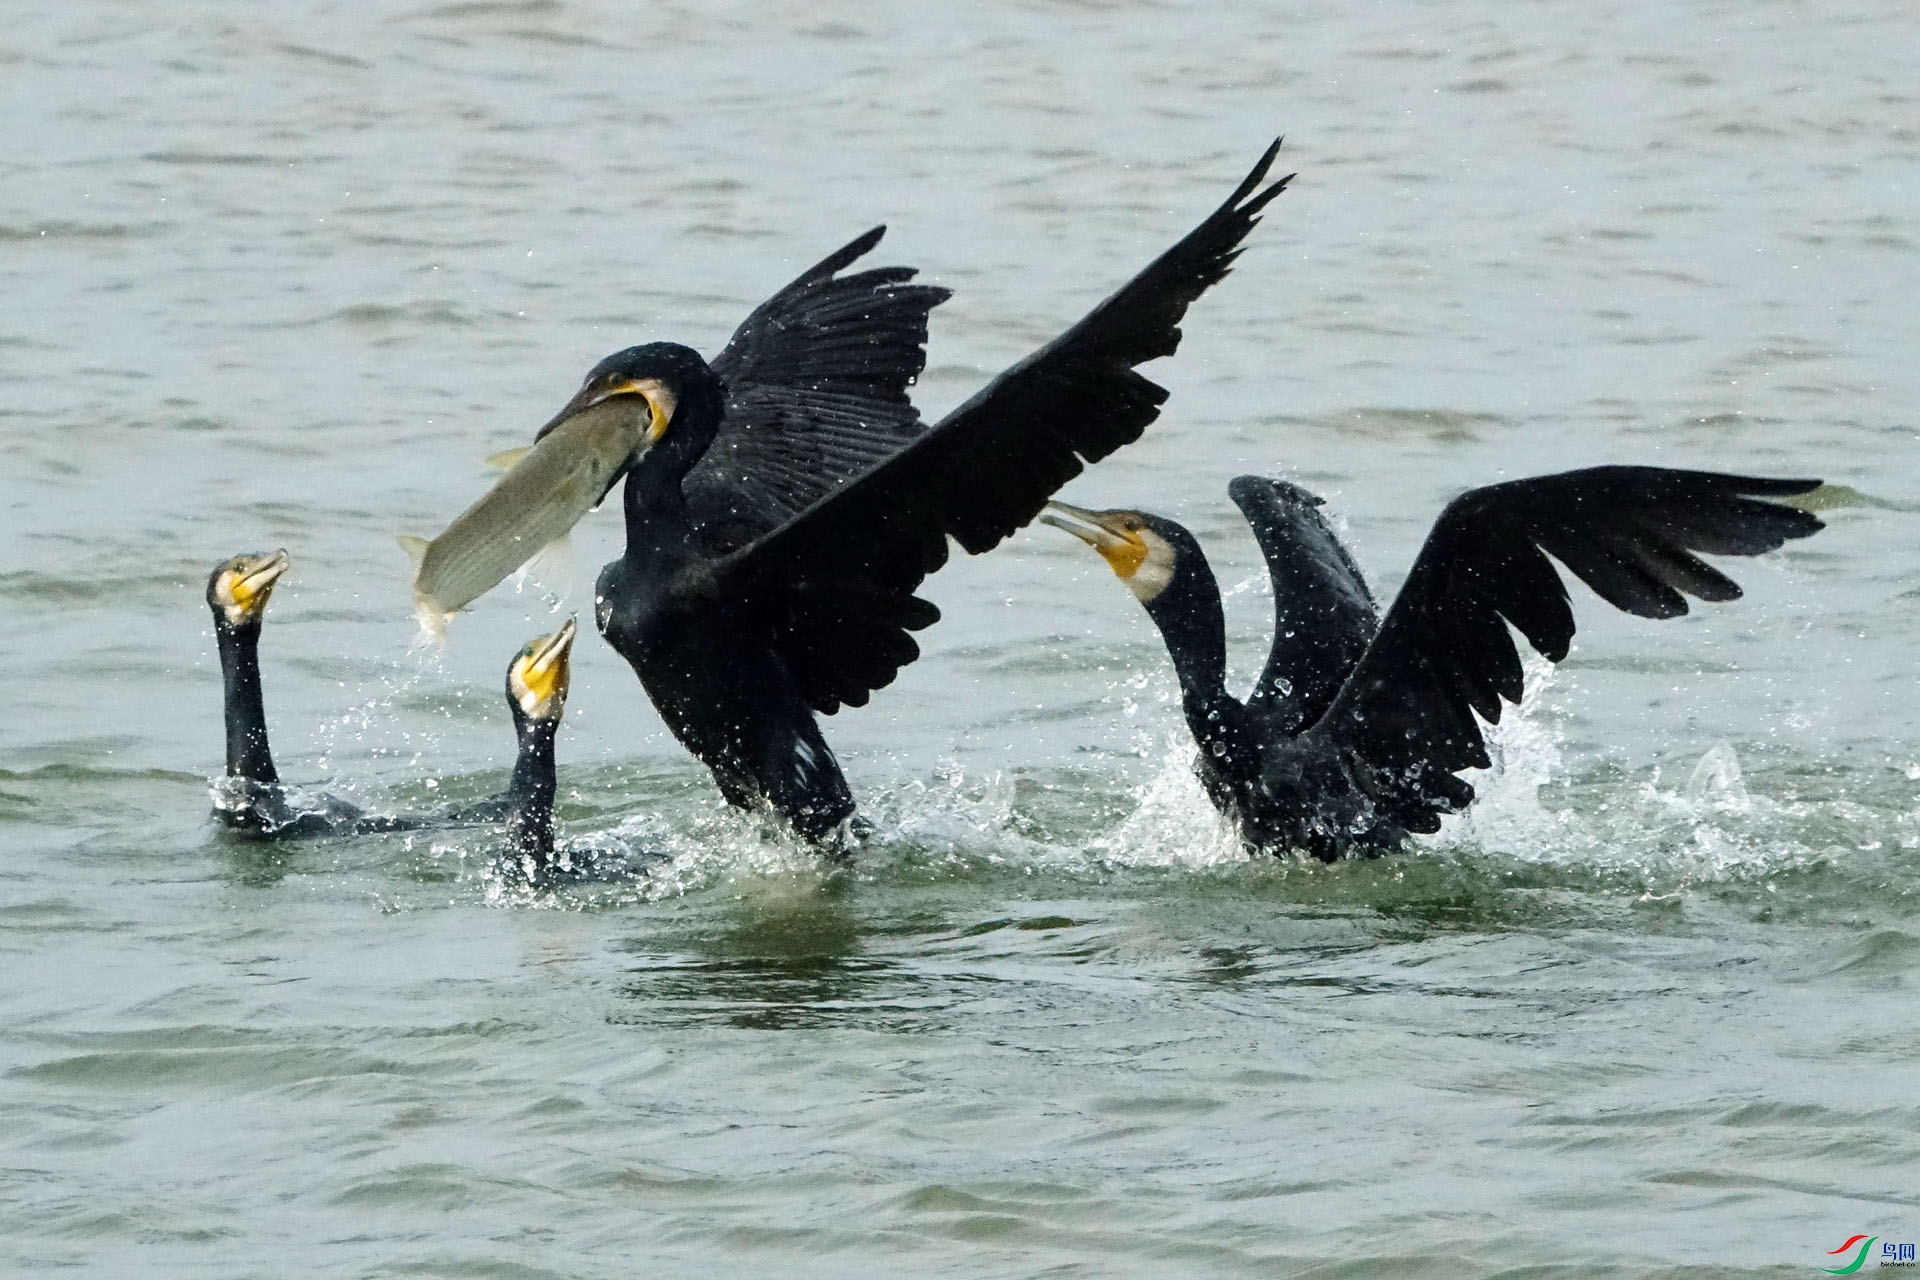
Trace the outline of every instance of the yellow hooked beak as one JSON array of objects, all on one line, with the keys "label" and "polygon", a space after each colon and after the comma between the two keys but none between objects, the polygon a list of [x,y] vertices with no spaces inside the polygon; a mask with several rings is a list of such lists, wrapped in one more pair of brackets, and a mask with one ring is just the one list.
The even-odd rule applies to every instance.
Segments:
[{"label": "yellow hooked beak", "polygon": [[525,715],[534,719],[557,718],[563,708],[570,681],[570,651],[577,629],[576,619],[570,618],[556,632],[529,642],[516,656],[509,670],[509,692]]},{"label": "yellow hooked beak", "polygon": [[481,596],[551,543],[563,538],[586,513],[598,506],[624,473],[665,436],[673,419],[678,400],[669,386],[652,377],[591,380],[537,436],[537,443],[515,461],[494,486],[430,542],[411,537],[401,540],[414,560],[413,586],[417,613],[429,634],[439,635],[447,618]]},{"label": "yellow hooked beak", "polygon": [[677,400],[672,390],[657,378],[622,379],[609,383],[590,383],[582,388],[559,413],[536,433],[536,442],[571,418],[597,405],[620,396],[636,395],[644,399],[650,409],[650,423],[644,434],[644,444],[649,447],[664,436],[677,406]]},{"label": "yellow hooked beak", "polygon": [[1150,549],[1143,535],[1146,523],[1139,513],[1125,510],[1091,511],[1057,501],[1050,501],[1040,517],[1041,522],[1069,532],[1098,551],[1121,580],[1131,579],[1148,559]]},{"label": "yellow hooked beak", "polygon": [[284,549],[265,554],[236,556],[229,560],[218,575],[215,593],[229,623],[236,626],[263,613],[275,584],[290,566],[290,557]]}]

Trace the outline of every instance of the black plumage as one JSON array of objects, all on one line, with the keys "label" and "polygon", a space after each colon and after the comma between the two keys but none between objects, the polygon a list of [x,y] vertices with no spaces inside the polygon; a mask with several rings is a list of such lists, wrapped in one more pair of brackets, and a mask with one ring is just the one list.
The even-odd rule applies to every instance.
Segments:
[{"label": "black plumage", "polygon": [[[913,283],[914,268],[884,267],[837,275],[878,244],[886,228],[876,227],[814,265],[749,314],[707,368],[723,393],[713,442],[680,479],[690,528],[703,555],[721,556],[785,524],[845,481],[898,452],[926,432],[908,392],[924,369],[929,312],[952,295],[943,287]],[[541,434],[569,416],[564,410]]]},{"label": "black plumage", "polygon": [[[692,537],[707,557],[725,554],[782,525],[843,482],[892,454],[925,431],[907,393],[923,366],[928,312],[949,295],[943,288],[912,284],[913,269],[896,267],[837,274],[876,244],[885,229],[875,228],[808,269],[748,316],[710,367],[693,357],[698,395],[712,389],[710,445],[680,479]],[[635,452],[656,441],[668,418],[633,414],[616,396],[614,360],[595,368],[582,392],[509,467],[499,483],[434,539],[400,538],[414,561],[415,610],[429,634],[441,634],[447,619],[486,592],[602,502],[630,465]]]},{"label": "black plumage", "polygon": [[[946,561],[949,537],[970,553],[984,552],[1031,519],[1060,485],[1144,431],[1168,394],[1133,366],[1175,352],[1186,306],[1227,273],[1242,240],[1288,179],[1260,188],[1279,144],[1275,143],[1218,211],[1059,338],[1005,372],[930,429],[916,422],[904,392],[924,362],[918,345],[934,292],[911,293],[903,268],[832,279],[866,240],[825,261],[752,317],[713,365],[675,343],[631,348],[603,361],[553,423],[624,398],[647,440],[627,464],[625,553],[600,575],[595,615],[608,642],[629,660],[674,735],[711,769],[728,800],[745,807],[765,803],[806,837],[824,837],[853,812],[852,796],[814,716],[862,704],[920,652],[912,636],[939,616],[914,590]],[[800,375],[823,359],[816,327],[825,321],[838,382]],[[850,299],[880,288],[893,311],[864,313]]]},{"label": "black plumage", "polygon": [[1299,849],[1323,859],[1390,850],[1411,833],[1437,832],[1442,817],[1471,803],[1474,789],[1456,774],[1490,765],[1480,721],[1499,722],[1503,703],[1520,701],[1523,671],[1508,623],[1550,661],[1566,657],[1575,622],[1556,559],[1614,607],[1639,616],[1664,619],[1687,612],[1687,594],[1712,602],[1736,599],[1741,589],[1694,554],[1757,555],[1818,531],[1822,522],[1804,511],[1765,500],[1807,492],[1820,483],[1615,465],[1473,489],[1447,505],[1385,618],[1379,620],[1363,577],[1318,510],[1321,499],[1285,482],[1249,476],[1234,480],[1230,491],[1260,540],[1275,587],[1276,637],[1268,665],[1245,704],[1225,690],[1225,633],[1217,586],[1200,547],[1187,530],[1164,518],[1131,511],[1086,512],[1057,503],[1047,520],[1096,545],[1133,588],[1163,635],[1180,679],[1186,720],[1201,749],[1198,766],[1211,798],[1236,821],[1248,846],[1271,851]]}]

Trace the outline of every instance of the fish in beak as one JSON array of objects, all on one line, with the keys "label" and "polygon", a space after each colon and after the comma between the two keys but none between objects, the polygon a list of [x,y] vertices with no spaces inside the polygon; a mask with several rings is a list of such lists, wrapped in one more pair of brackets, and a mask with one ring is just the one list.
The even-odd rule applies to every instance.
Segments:
[{"label": "fish in beak", "polygon": [[568,533],[583,516],[599,505],[613,485],[662,436],[673,411],[672,397],[659,387],[632,381],[614,386],[587,386],[555,419],[543,427],[533,448],[520,457],[490,490],[431,541],[405,536],[400,541],[414,559],[413,588],[417,615],[427,633],[440,638],[447,620]]}]

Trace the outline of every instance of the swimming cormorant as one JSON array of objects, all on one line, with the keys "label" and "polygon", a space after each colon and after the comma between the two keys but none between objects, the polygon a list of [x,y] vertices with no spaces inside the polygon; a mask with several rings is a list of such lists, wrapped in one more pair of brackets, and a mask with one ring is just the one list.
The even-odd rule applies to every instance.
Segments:
[{"label": "swimming cormorant", "polygon": [[[842,482],[829,465],[842,459],[812,446],[756,453],[752,433],[727,434],[743,371],[799,358],[799,347],[778,325],[749,323],[711,366],[688,347],[663,342],[631,348],[604,359],[540,436],[576,425],[590,414],[636,441],[624,468],[625,551],[598,579],[595,621],[610,644],[629,660],[674,736],[710,768],[728,801],[743,808],[765,804],[806,838],[823,839],[854,812],[852,794],[814,716],[864,702],[920,653],[910,633],[934,623],[939,611],[913,591],[947,560],[949,537],[971,554],[984,552],[1033,518],[1058,486],[1137,436],[1155,419],[1168,393],[1133,367],[1176,351],[1187,306],[1227,273],[1242,240],[1289,178],[1261,187],[1279,145],[1277,141],[1219,209],[1068,331],[1005,372],[930,429],[901,419],[882,441],[845,427],[827,441],[859,440],[865,452],[854,478]],[[446,557],[457,563],[466,550],[456,538]]]},{"label": "swimming cormorant", "polygon": [[529,640],[509,663],[506,675],[506,693],[518,745],[516,762],[506,791],[482,807],[480,811],[505,810],[496,820],[504,821],[510,854],[530,877],[536,877],[548,867],[553,853],[554,831],[552,809],[556,793],[555,742],[570,684],[570,652],[577,624],[570,616],[556,632]]},{"label": "swimming cormorant", "polygon": [[543,867],[552,853],[552,805],[555,793],[554,739],[562,716],[569,680],[569,655],[577,624],[570,618],[555,632],[529,642],[515,655],[506,672],[506,692],[520,748],[508,789],[491,799],[425,816],[373,815],[328,794],[301,805],[283,789],[271,754],[264,714],[257,652],[264,612],[275,584],[291,564],[286,551],[236,556],[216,566],[208,582],[207,599],[213,615],[225,689],[227,764],[214,813],[226,827],[253,839],[269,840],[410,830],[426,825],[504,822],[511,850],[522,866]]},{"label": "swimming cormorant", "polygon": [[1391,851],[1410,833],[1431,833],[1475,796],[1458,771],[1490,766],[1477,715],[1492,724],[1522,693],[1522,666],[1507,622],[1552,662],[1564,659],[1575,628],[1564,583],[1547,556],[1552,555],[1614,607],[1643,617],[1667,618],[1688,612],[1683,593],[1716,602],[1738,598],[1738,585],[1691,554],[1757,555],[1824,527],[1806,511],[1759,499],[1806,493],[1821,482],[1608,465],[1469,490],[1445,507],[1383,621],[1359,569],[1318,510],[1322,499],[1286,482],[1245,475],[1231,482],[1230,494],[1253,528],[1269,567],[1275,598],[1275,638],[1266,668],[1245,703],[1227,693],[1224,621],[1219,591],[1200,546],[1188,530],[1162,517],[1131,510],[1088,511],[1055,501],[1041,518],[1091,544],[1140,600],[1163,635],[1180,683],[1185,719],[1200,748],[1197,769],[1210,796],[1253,851],[1303,850],[1322,860]]}]

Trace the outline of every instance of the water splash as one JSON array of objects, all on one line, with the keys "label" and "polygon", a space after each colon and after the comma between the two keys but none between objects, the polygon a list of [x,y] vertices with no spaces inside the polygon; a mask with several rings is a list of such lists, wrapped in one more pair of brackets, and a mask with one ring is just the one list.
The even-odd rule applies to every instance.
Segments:
[{"label": "water splash", "polygon": [[1626,825],[1615,834],[1617,840],[1637,835],[1650,846],[1640,857],[1649,868],[1677,876],[1682,886],[1770,874],[1828,861],[1835,849],[1817,836],[1818,830],[1853,806],[1831,801],[1784,801],[1749,791],[1737,753],[1731,742],[1719,741],[1703,752],[1680,789],[1662,788],[1658,770],[1639,788],[1633,802],[1619,807]]},{"label": "water splash", "polygon": [[[1246,855],[1230,823],[1214,809],[1193,771],[1193,744],[1172,708],[1155,702],[1166,682],[1136,673],[1110,687],[1110,701],[1126,704],[1130,763],[1108,759],[1093,767],[970,772],[956,759],[942,760],[932,773],[861,786],[865,839],[852,840],[845,862],[804,843],[767,813],[743,813],[727,806],[692,765],[647,777],[617,767],[574,798],[601,816],[573,826],[561,849],[588,871],[571,884],[536,888],[501,862],[499,833],[434,836],[425,856],[435,880],[477,885],[490,902],[594,910],[779,882],[851,876],[870,884],[1042,874],[1099,879],[1132,870],[1202,871],[1258,864],[1285,876],[1295,864]],[[1664,786],[1659,770],[1627,771],[1603,762],[1569,768],[1550,663],[1529,662],[1526,699],[1487,730],[1491,768],[1470,775],[1480,800],[1432,839],[1416,839],[1395,861],[1490,868],[1500,877],[1532,864],[1558,883],[1566,877],[1663,898],[1715,884],[1758,885],[1777,873],[1831,861],[1839,848],[1864,847],[1877,840],[1920,846],[1920,818],[1889,834],[1886,810],[1839,799],[1776,800],[1750,781],[1733,743],[1715,742],[1686,765],[1684,785]],[[388,733],[411,746],[416,762],[437,736],[389,729],[395,701],[432,674],[437,656],[328,727],[334,740]],[[1312,870],[1342,880],[1360,873],[1339,866]]]},{"label": "water splash", "polygon": [[564,536],[550,543],[511,574],[508,580],[516,594],[526,594],[530,587],[549,614],[558,614],[575,595],[577,584],[575,557],[571,536]]},{"label": "water splash", "polygon": [[1250,860],[1232,823],[1213,806],[1194,769],[1192,739],[1183,729],[1166,737],[1149,756],[1162,762],[1148,782],[1132,790],[1133,808],[1112,832],[1091,841],[1087,850],[1108,865],[1142,867],[1211,867]]},{"label": "water splash", "polygon": [[1752,812],[1753,800],[1746,790],[1742,770],[1736,753],[1731,743],[1722,741],[1715,744],[1701,757],[1684,791],[1685,800],[1699,810],[1743,814]]},{"label": "water splash", "polygon": [[1529,651],[1523,662],[1524,693],[1521,703],[1507,707],[1499,725],[1482,725],[1492,766],[1463,775],[1475,788],[1477,799],[1467,810],[1446,820],[1434,844],[1450,850],[1502,851],[1525,857],[1530,853],[1559,848],[1567,841],[1573,814],[1548,808],[1541,799],[1542,789],[1566,774],[1560,734],[1543,713],[1551,709],[1546,701],[1558,670],[1553,664]]},{"label": "water splash", "polygon": [[1025,819],[1018,806],[1019,781],[999,770],[971,776],[957,760],[942,759],[932,779],[905,779],[877,795],[862,809],[874,828],[869,844],[905,846],[924,859],[953,869],[974,862],[993,864],[1020,861],[1042,862],[1056,856],[1061,849],[1038,825]]},{"label": "water splash", "polygon": [[447,851],[475,869],[485,899],[495,904],[577,910],[597,910],[643,904],[734,886],[757,887],[785,879],[815,880],[840,873],[844,864],[793,834],[768,811],[738,811],[717,798],[691,808],[665,812],[653,809],[625,816],[611,829],[567,835],[556,843],[554,875],[538,876],[495,845],[477,857],[464,841],[450,846]]},{"label": "water splash", "polygon": [[1753,880],[1829,862],[1841,852],[1879,847],[1871,829],[1885,826],[1885,813],[1842,797],[1782,801],[1750,787],[1734,744],[1714,742],[1696,759],[1680,788],[1662,786],[1660,769],[1635,774],[1601,764],[1577,776],[1566,760],[1559,718],[1565,709],[1550,701],[1557,668],[1534,655],[1527,655],[1526,696],[1495,726],[1486,727],[1491,768],[1466,774],[1479,796],[1474,806],[1446,821],[1441,834],[1412,848],[1476,857],[1489,854],[1533,864],[1625,876],[1648,894],[1678,894],[1703,885]]},{"label": "water splash", "polygon": [[[396,761],[409,774],[432,769],[429,762],[441,755],[449,709],[424,717],[418,711],[416,694],[430,681],[445,680],[444,654],[437,646],[415,647],[419,661],[411,666],[381,672],[376,691],[336,715],[324,718],[314,731],[314,766],[326,786],[349,796],[364,807],[377,810],[390,799],[386,789],[374,779],[336,777],[336,759],[343,755],[369,756],[377,760]],[[440,778],[431,774],[421,783],[430,791],[439,789]]]}]

